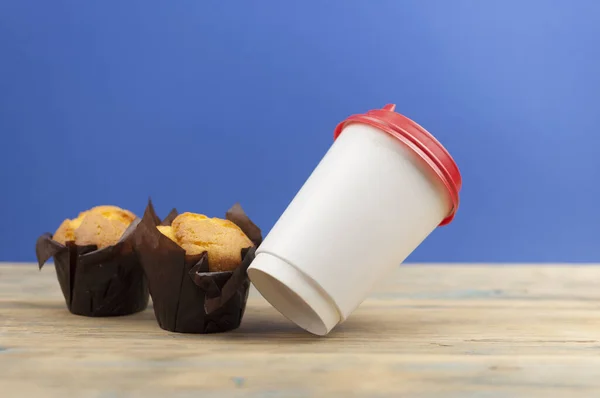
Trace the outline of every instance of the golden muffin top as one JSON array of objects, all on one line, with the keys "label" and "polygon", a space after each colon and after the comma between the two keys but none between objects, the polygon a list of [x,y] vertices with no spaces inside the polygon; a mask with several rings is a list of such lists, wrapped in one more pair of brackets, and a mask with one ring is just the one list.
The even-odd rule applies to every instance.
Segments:
[{"label": "golden muffin top", "polygon": [[116,244],[121,238],[123,234],[136,217],[132,212],[115,206],[105,205],[96,207],[80,213],[76,219],[67,219],[63,221],[53,236],[54,240],[64,245],[67,241],[73,241],[78,245],[95,245],[99,248],[110,246]]},{"label": "golden muffin top", "polygon": [[186,212],[179,215],[175,218],[170,226],[158,226],[159,231],[183,248],[189,256],[207,251],[208,255],[209,267],[210,272],[230,271],[238,267],[242,263],[241,250],[253,246],[252,242],[236,224],[228,220],[216,218],[209,218],[205,215]]}]

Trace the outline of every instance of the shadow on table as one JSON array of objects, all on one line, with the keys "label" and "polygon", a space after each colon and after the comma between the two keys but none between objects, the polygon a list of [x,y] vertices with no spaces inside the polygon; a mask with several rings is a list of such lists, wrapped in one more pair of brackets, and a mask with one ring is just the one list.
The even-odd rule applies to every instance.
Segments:
[{"label": "shadow on table", "polygon": [[325,341],[331,339],[363,338],[367,336],[377,337],[394,336],[404,336],[408,337],[417,335],[423,330],[419,322],[411,322],[407,318],[406,322],[400,323],[393,319],[384,319],[364,313],[354,314],[345,322],[337,327],[326,336],[316,336],[305,331],[281,315],[265,311],[258,311],[250,309],[245,316],[239,329],[225,335],[229,338],[238,339],[261,340],[271,338],[295,340],[293,342],[306,342]]},{"label": "shadow on table", "polygon": [[[80,326],[87,328],[103,329],[106,333],[109,329],[120,330],[141,330],[169,335],[176,338],[202,339],[207,337],[240,341],[261,341],[270,339],[300,343],[316,343],[342,339],[363,339],[367,337],[373,341],[377,340],[384,341],[394,337],[404,337],[408,338],[422,334],[427,327],[417,320],[406,316],[402,323],[394,319],[388,319],[367,311],[361,311],[352,315],[347,321],[337,327],[326,336],[316,336],[305,331],[281,315],[273,309],[257,308],[248,307],[240,327],[233,331],[221,334],[201,335],[172,333],[166,332],[158,327],[151,303],[145,311],[126,316],[102,318],[89,318],[71,314],[63,303],[57,300],[55,302],[39,301],[13,301],[9,304],[14,308],[31,309],[40,309],[45,311],[45,318],[52,324],[65,319],[69,320],[71,327],[76,328]],[[40,326],[40,320],[36,319],[37,325]],[[29,314],[25,311],[23,315]]]}]

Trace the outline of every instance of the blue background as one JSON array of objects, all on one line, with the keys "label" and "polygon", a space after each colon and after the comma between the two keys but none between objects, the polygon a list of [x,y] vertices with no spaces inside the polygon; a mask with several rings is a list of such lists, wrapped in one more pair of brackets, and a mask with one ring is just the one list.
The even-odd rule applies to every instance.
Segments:
[{"label": "blue background", "polygon": [[452,225],[437,230],[408,260],[412,261],[543,262],[600,262],[600,1],[403,1],[399,0],[357,1],[48,1],[0,0],[0,129],[2,140],[0,162],[0,260],[34,261],[34,241],[41,232],[54,230],[62,220],[96,204],[117,204],[141,214],[150,195],[162,215],[172,207],[219,216],[237,200],[265,231],[269,230],[332,142],[332,130],[344,117],[395,102],[398,110],[430,130],[451,152],[462,171],[464,181],[459,212]]}]

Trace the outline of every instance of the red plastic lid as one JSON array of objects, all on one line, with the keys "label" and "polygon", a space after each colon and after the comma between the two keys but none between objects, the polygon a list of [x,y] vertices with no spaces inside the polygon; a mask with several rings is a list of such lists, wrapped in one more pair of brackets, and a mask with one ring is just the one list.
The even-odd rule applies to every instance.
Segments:
[{"label": "red plastic lid", "polygon": [[427,163],[447,188],[454,206],[440,225],[446,225],[452,221],[459,206],[459,192],[462,186],[462,180],[459,169],[449,153],[433,136],[417,123],[398,113],[394,112],[395,104],[388,104],[382,109],[370,111],[365,114],[351,116],[337,126],[334,133],[334,141],[338,137],[346,126],[353,123],[360,123],[373,126],[387,133],[396,138],[411,149]]}]

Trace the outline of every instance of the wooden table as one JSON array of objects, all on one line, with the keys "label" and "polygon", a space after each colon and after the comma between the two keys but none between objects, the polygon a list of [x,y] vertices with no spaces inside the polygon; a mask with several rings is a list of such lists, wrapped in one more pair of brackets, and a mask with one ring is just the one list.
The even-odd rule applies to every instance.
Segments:
[{"label": "wooden table", "polygon": [[256,292],[252,293],[241,329],[221,335],[185,335],[169,333],[158,328],[151,309],[130,317],[94,319],[71,315],[66,311],[52,265],[39,272],[34,264],[0,265],[0,397],[75,397],[82,398],[145,397],[328,397],[484,397],[600,397],[600,266],[402,266],[346,322],[324,338],[307,334],[278,314]]}]

